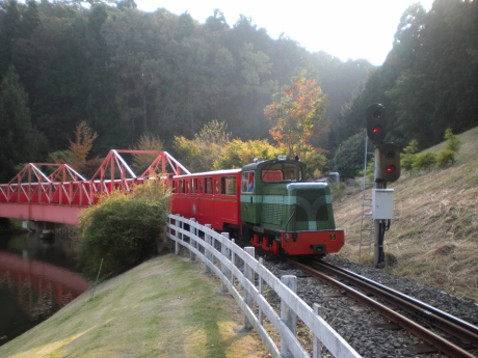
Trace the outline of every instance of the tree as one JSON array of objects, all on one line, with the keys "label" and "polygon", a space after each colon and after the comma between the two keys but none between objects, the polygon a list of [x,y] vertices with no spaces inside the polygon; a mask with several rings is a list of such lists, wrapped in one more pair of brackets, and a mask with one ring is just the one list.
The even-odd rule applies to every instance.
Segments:
[{"label": "tree", "polygon": [[194,172],[211,170],[216,159],[222,156],[223,147],[230,141],[230,133],[228,133],[226,124],[217,120],[213,120],[206,124],[191,140],[181,136],[176,136],[174,140],[174,145],[177,156],[184,165],[190,170]]},{"label": "tree", "polygon": [[27,9],[23,12],[22,23],[22,37],[29,38],[33,32],[41,23],[38,6],[35,0],[29,0],[27,3]]},{"label": "tree", "polygon": [[[74,133],[74,139],[69,139],[69,146],[67,150],[51,153],[50,156],[56,163],[67,163],[78,171],[84,173],[90,167],[87,158],[93,147],[93,143],[98,136],[87,124],[84,120],[76,126]],[[95,164],[98,161],[94,160]]]},{"label": "tree", "polygon": [[93,147],[93,143],[98,136],[96,132],[95,132],[89,127],[85,121],[81,121],[77,126],[75,130],[75,136],[74,140],[69,139],[69,150],[72,154],[75,161],[79,167],[83,166],[86,162],[87,157]]},{"label": "tree", "polygon": [[255,140],[243,141],[239,139],[234,139],[225,145],[221,154],[221,155],[216,158],[213,164],[213,168],[218,170],[219,169],[240,168],[245,165],[253,162],[255,158],[261,158],[265,160],[275,159],[280,154],[284,153],[280,148],[272,146],[267,140]]},{"label": "tree", "polygon": [[305,72],[299,76],[292,79],[290,85],[283,86],[280,93],[274,96],[274,102],[264,108],[264,115],[271,121],[273,125],[269,132],[275,141],[280,145],[285,146],[288,150],[288,155],[292,157],[301,156],[300,147],[304,145],[309,145],[311,140],[318,132],[327,130],[329,126],[324,114],[325,106],[325,96],[315,80],[305,78]]},{"label": "tree", "polygon": [[20,30],[21,16],[17,1],[13,0],[0,3],[0,7],[4,7],[6,9],[5,14],[0,23],[0,78],[4,75],[9,67],[12,63],[13,48],[16,40],[21,32]]},{"label": "tree", "polygon": [[352,178],[356,176],[359,171],[363,168],[363,163],[365,144],[364,140],[365,138],[365,132],[361,131],[348,139],[341,144],[335,153],[333,160],[335,170],[339,172],[341,177],[346,178]]},{"label": "tree", "polygon": [[[140,150],[163,151],[163,144],[159,137],[155,135],[151,134],[143,134],[138,141],[137,145],[133,148],[136,150]],[[149,154],[133,154],[133,163],[132,165],[138,175],[142,172],[156,159],[157,155]]]},{"label": "tree", "polygon": [[3,182],[9,180],[16,172],[15,166],[21,163],[34,161],[41,156],[44,139],[42,135],[32,127],[30,110],[27,105],[28,99],[14,67],[11,65],[0,83],[0,126],[2,129],[2,139],[0,143],[0,178]]}]

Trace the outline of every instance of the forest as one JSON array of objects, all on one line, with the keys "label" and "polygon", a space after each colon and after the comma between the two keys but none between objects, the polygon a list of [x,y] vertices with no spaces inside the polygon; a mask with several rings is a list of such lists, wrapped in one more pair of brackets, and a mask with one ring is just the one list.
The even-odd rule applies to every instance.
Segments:
[{"label": "forest", "polygon": [[459,133],[478,124],[478,0],[436,0],[428,13],[419,5],[413,5],[404,13],[396,32],[393,48],[382,66],[375,67],[365,60],[343,62],[324,52],[310,53],[289,37],[272,39],[264,28],[259,28],[244,14],[231,26],[218,8],[202,25],[187,13],[177,16],[162,7],[151,13],[138,10],[133,0],[33,1],[0,0],[0,182],[8,182],[25,162],[42,162],[71,146],[79,126],[88,130],[92,157],[104,156],[109,149],[136,147],[146,136],[159,139],[163,146],[181,161],[194,162],[192,156],[202,153],[179,151],[178,140],[187,145],[201,134],[208,139],[206,129],[211,122],[224,134],[220,140],[235,143],[229,151],[240,141],[261,145],[280,141],[274,116],[281,116],[277,106],[281,93],[300,82],[304,87],[315,84],[314,92],[321,98],[313,104],[319,107],[307,119],[309,125],[308,143],[320,156],[320,173],[336,169],[352,178],[362,165],[365,112],[370,103],[381,102],[387,107],[388,138],[403,148],[414,138],[421,149],[441,141],[446,128]]}]

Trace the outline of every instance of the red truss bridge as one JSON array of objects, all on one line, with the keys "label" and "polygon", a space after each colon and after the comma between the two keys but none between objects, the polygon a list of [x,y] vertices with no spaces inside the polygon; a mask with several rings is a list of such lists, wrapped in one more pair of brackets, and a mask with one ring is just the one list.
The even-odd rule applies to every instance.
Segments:
[{"label": "red truss bridge", "polygon": [[[164,151],[138,150],[111,150],[106,157],[91,179],[86,179],[80,174],[67,164],[49,163],[28,163],[8,184],[0,184],[0,217],[21,219],[27,221],[35,221],[78,225],[78,216],[81,210],[97,203],[100,196],[110,193],[115,190],[129,192],[134,185],[142,184],[146,179],[159,177],[163,179],[170,178],[174,175],[189,174],[191,173],[168,153]],[[124,159],[121,154],[140,156],[154,159],[141,175],[136,175]]]}]

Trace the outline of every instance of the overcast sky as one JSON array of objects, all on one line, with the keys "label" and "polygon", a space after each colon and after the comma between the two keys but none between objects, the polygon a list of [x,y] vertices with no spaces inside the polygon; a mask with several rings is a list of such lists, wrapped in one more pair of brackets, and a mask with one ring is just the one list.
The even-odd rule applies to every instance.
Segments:
[{"label": "overcast sky", "polygon": [[393,39],[401,16],[410,5],[419,2],[428,10],[431,6],[432,0],[276,0],[272,1],[260,0],[136,0],[139,9],[146,11],[152,11],[162,7],[178,15],[187,12],[196,20],[202,23],[217,9],[222,11],[228,24],[232,27],[241,14],[250,18],[257,27],[266,29],[268,35],[275,39],[282,34],[294,40],[311,52],[322,50],[344,61],[351,59],[366,59],[375,65],[381,65],[392,47]]}]

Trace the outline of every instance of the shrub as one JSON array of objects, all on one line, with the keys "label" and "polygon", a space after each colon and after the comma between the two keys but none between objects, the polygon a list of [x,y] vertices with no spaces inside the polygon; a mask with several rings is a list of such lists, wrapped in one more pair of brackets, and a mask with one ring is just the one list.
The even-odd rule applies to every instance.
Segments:
[{"label": "shrub", "polygon": [[438,155],[437,159],[437,163],[438,167],[443,168],[454,164],[456,160],[456,154],[459,150],[461,146],[461,141],[459,137],[453,134],[452,129],[447,129],[444,134],[445,143],[445,147]]},{"label": "shrub", "polygon": [[102,198],[98,204],[85,210],[80,219],[80,235],[79,260],[87,277],[94,278],[97,272],[101,261],[103,258],[102,276],[116,275],[131,268],[157,253],[157,245],[164,231],[168,206],[168,190],[160,181],[152,181],[135,187],[129,195],[117,191]]},{"label": "shrub", "polygon": [[449,166],[454,164],[455,160],[455,152],[452,151],[447,149],[444,149],[438,153],[437,160],[437,164],[439,168],[445,168]]},{"label": "shrub", "polygon": [[417,171],[429,171],[436,165],[437,159],[436,155],[434,153],[428,152],[424,152],[417,155],[416,154],[415,160],[413,163],[413,169]]},{"label": "shrub", "polygon": [[454,152],[452,153],[457,153],[459,150],[461,146],[461,141],[459,137],[454,134],[452,130],[449,127],[444,133],[444,139],[446,140],[445,149]]},{"label": "shrub", "polygon": [[409,144],[403,149],[403,154],[401,158],[401,167],[404,171],[411,172],[413,169],[414,163],[416,159],[416,153],[418,149],[418,142],[415,138],[409,142]]}]

